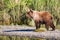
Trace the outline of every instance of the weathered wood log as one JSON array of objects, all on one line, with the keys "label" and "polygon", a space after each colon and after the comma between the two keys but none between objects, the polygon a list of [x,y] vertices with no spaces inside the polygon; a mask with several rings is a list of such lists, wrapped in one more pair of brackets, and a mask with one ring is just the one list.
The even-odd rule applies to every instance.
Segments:
[{"label": "weathered wood log", "polygon": [[[60,39],[60,31],[59,30],[55,30],[56,31],[34,32],[34,31],[16,31],[16,30],[21,30],[21,29],[24,29],[25,30],[25,28],[27,29],[36,29],[32,27],[30,28],[28,27],[28,28],[26,27],[25,28],[19,27],[16,26],[16,28],[15,27],[12,28],[12,27],[9,28],[8,26],[4,28],[3,26],[2,27],[0,27],[0,36],[20,36],[20,37],[30,37],[31,39],[32,37],[36,37],[36,38],[54,38],[54,39]],[[11,30],[14,30],[14,31],[11,31]],[[11,30],[10,30],[11,29]],[[10,31],[9,30],[10,30]]]},{"label": "weathered wood log", "polygon": [[30,27],[23,25],[25,26],[21,26],[15,25],[16,26],[12,25],[8,26],[3,25],[5,26],[0,25],[0,31],[3,30],[18,30],[25,29],[23,30],[28,29],[35,30],[37,28],[35,27]]},{"label": "weathered wood log", "polygon": [[51,38],[60,39],[60,31],[52,31],[40,32],[26,32],[28,31],[24,32],[25,31],[20,32],[22,31],[18,32],[13,31],[15,32],[11,31],[13,32],[4,32],[0,31],[0,36],[17,36],[24,37],[28,37],[33,38],[31,37],[42,38]]}]

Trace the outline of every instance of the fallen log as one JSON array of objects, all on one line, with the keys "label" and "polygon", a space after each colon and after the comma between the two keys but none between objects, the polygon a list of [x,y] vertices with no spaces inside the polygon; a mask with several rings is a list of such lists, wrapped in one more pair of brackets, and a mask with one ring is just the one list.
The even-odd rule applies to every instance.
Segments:
[{"label": "fallen log", "polygon": [[13,32],[0,32],[0,36],[17,36],[24,37],[28,37],[33,38],[31,37],[42,38],[51,38],[60,39],[60,31],[52,31],[40,32],[29,32],[25,31],[27,32],[21,31],[23,32],[19,31],[21,32],[17,32],[13,31],[15,32],[11,31]]},{"label": "fallen log", "polygon": [[[40,32],[30,31],[15,31],[18,29],[19,30],[20,30],[18,26],[17,29],[13,28],[11,27],[8,31],[7,29],[6,31],[7,27],[4,29],[1,27],[0,31],[1,29],[0,34],[0,36],[17,36],[24,37],[28,37],[33,38],[31,37],[42,38],[47,38],[45,39],[49,38],[48,39],[52,38],[56,39],[60,39],[60,31],[59,30],[51,31]],[[10,29],[12,30],[16,30],[14,31],[9,31]],[[29,29],[26,27],[25,27],[25,28]],[[36,29],[34,28],[32,28],[32,29]],[[21,26],[21,28],[22,28],[22,27]],[[23,27],[23,29],[24,29],[24,28]],[[4,30],[1,30],[2,29]],[[30,28],[30,29],[31,29],[31,28]]]}]

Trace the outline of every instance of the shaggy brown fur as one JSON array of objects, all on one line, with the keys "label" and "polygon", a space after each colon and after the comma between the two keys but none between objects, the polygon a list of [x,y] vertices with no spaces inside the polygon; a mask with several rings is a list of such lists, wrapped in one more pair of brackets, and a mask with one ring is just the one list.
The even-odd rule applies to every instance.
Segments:
[{"label": "shaggy brown fur", "polygon": [[45,11],[40,11],[42,12],[37,11],[29,10],[26,15],[28,18],[32,18],[33,19],[35,23],[36,29],[40,28],[40,27],[41,24],[45,24],[46,29],[49,30],[49,26],[53,29],[51,30],[55,30],[55,27],[53,23],[53,18],[51,14],[49,12]]}]

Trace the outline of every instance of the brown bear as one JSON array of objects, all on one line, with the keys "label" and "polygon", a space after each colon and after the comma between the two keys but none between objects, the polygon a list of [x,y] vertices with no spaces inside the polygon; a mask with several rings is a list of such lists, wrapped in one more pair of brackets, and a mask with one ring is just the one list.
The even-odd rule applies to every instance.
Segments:
[{"label": "brown bear", "polygon": [[32,18],[33,19],[35,23],[36,29],[40,28],[41,23],[42,24],[45,24],[46,29],[49,30],[49,25],[52,29],[52,31],[55,30],[55,27],[53,23],[53,18],[51,14],[49,12],[45,11],[40,11],[42,12],[37,11],[29,10],[26,15],[28,18]]}]

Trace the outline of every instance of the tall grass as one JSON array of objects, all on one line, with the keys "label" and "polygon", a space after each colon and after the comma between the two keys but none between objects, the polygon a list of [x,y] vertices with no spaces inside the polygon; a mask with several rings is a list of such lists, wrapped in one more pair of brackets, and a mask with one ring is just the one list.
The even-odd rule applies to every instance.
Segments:
[{"label": "tall grass", "polygon": [[[60,29],[60,0],[0,0],[0,25],[11,25],[11,24],[16,25],[17,24],[17,25],[22,25],[25,24],[25,25],[31,25],[34,26],[34,22],[31,20],[30,19],[26,18],[26,11],[29,7],[30,9],[37,10],[37,11],[49,11],[53,15],[54,18],[54,23],[57,29]],[[45,39],[40,39],[38,38],[38,39],[35,39],[35,38],[28,38],[28,37],[24,37],[25,38],[17,37],[17,36],[14,36],[10,38],[9,36],[0,36],[0,40],[45,40]],[[11,39],[12,38],[12,39]]]}]

